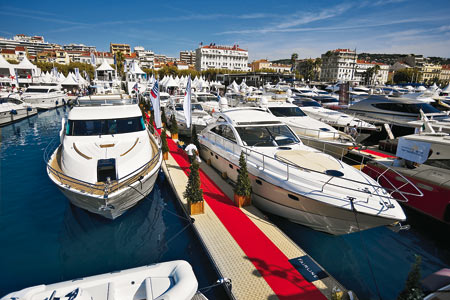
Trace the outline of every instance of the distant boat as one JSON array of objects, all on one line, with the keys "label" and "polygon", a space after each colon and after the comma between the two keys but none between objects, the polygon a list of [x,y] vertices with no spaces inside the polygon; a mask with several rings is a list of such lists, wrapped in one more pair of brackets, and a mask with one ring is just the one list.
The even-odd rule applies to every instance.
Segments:
[{"label": "distant boat", "polygon": [[166,299],[189,300],[196,294],[198,286],[197,280],[191,266],[188,262],[180,260],[165,262],[114,272],[47,285],[40,285],[24,289],[4,296],[1,300],[55,300],[59,299],[84,300],[109,300],[156,299]]},{"label": "distant boat", "polygon": [[4,98],[0,98],[0,126],[2,126],[15,122],[33,115],[37,114],[37,109],[29,104],[22,101],[16,98],[6,97]]},{"label": "distant boat", "polygon": [[119,216],[151,192],[159,172],[162,160],[162,156],[159,143],[146,127],[139,107],[133,99],[123,99],[112,96],[101,96],[97,97],[86,97],[79,99],[69,113],[67,123],[64,118],[60,135],[61,143],[49,158],[47,164],[47,172],[49,177],[73,204],[94,213],[113,219]]},{"label": "distant boat", "polygon": [[58,107],[65,105],[68,101],[68,97],[65,93],[61,91],[61,87],[58,85],[31,85],[26,89],[22,95],[22,100],[29,103],[35,107],[39,110],[46,110]]}]

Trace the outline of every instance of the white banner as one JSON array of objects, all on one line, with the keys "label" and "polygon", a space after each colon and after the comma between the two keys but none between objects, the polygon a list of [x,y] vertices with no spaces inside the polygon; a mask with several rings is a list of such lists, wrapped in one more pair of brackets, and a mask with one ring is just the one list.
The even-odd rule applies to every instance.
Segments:
[{"label": "white banner", "polygon": [[186,87],[186,92],[184,97],[183,108],[187,128],[190,128],[192,119],[192,114],[191,109],[192,111],[191,102],[191,79],[189,75]]},{"label": "white banner", "polygon": [[430,143],[411,140],[406,139],[402,137],[399,140],[397,148],[396,156],[404,159],[421,164],[425,162],[429,155],[430,147]]}]

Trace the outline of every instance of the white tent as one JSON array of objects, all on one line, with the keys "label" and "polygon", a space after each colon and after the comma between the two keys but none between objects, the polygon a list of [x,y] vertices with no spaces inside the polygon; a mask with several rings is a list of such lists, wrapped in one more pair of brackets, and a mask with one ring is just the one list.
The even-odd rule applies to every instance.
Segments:
[{"label": "white tent", "polygon": [[14,72],[13,69],[13,65],[12,65],[4,59],[4,58],[0,53],[0,77],[8,77],[8,81],[10,76],[15,73]]},{"label": "white tent", "polygon": [[14,67],[17,69],[37,69],[37,67],[29,61],[27,57],[25,56],[21,62],[16,66]]},{"label": "white tent", "polygon": [[81,83],[77,82],[75,75],[73,73],[69,73],[67,77],[60,83],[63,86],[80,86],[80,84]]},{"label": "white tent", "polygon": [[167,82],[166,81],[164,85],[167,87],[178,87],[178,84],[171,76]]},{"label": "white tent", "polygon": [[97,68],[96,67],[96,71],[114,71],[114,69],[105,61],[107,60],[104,60],[101,65]]}]

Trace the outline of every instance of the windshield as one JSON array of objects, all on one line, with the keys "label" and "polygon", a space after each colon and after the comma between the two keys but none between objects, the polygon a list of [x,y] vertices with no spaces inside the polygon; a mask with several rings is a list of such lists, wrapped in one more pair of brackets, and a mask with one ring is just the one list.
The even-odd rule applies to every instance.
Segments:
[{"label": "windshield", "polygon": [[201,102],[214,101],[218,101],[217,97],[212,95],[197,95],[196,100],[197,98],[197,101]]},{"label": "windshield", "polygon": [[48,91],[48,89],[44,89],[32,88],[28,88],[24,91],[27,93],[47,93]]},{"label": "windshield", "polygon": [[[203,107],[199,104],[198,103],[194,104],[191,104],[191,109],[194,110],[198,110],[203,111]],[[183,104],[178,104],[175,106],[175,110],[178,111],[183,111]]]},{"label": "windshield", "polygon": [[170,96],[166,95],[160,95],[160,100],[167,100],[171,97]]},{"label": "windshield", "polygon": [[321,107],[320,103],[319,103],[315,101],[294,101],[293,103],[301,107],[304,106],[302,107],[307,107],[311,106],[316,107]]},{"label": "windshield", "polygon": [[286,125],[280,125],[276,126],[268,126],[246,127],[235,127],[244,145],[250,146],[271,147],[282,146],[286,145],[299,143],[298,139]]},{"label": "windshield", "polygon": [[270,112],[277,117],[303,117],[307,115],[298,107],[269,107]]},{"label": "windshield", "polygon": [[95,120],[69,120],[66,129],[66,135],[71,136],[85,136],[106,135],[126,133],[135,132],[145,130],[145,125],[144,121],[142,117],[132,117],[130,118],[115,119]]},{"label": "windshield", "polygon": [[18,100],[19,99],[9,98],[0,98],[0,104],[8,103],[21,104],[22,104],[22,101]]},{"label": "windshield", "polygon": [[421,108],[424,113],[440,113],[440,111],[431,105],[427,103],[413,103],[415,104],[407,103],[400,103],[395,102],[391,103],[381,103],[371,104],[376,107],[383,110],[387,110],[395,112],[400,112],[416,114],[420,114],[420,110]]}]

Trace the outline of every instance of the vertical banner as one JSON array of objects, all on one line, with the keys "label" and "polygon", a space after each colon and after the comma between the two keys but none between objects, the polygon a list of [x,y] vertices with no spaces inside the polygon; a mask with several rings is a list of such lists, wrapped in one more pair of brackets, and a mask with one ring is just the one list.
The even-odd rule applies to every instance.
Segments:
[{"label": "vertical banner", "polygon": [[349,82],[340,84],[339,91],[339,105],[348,105],[349,103]]}]

